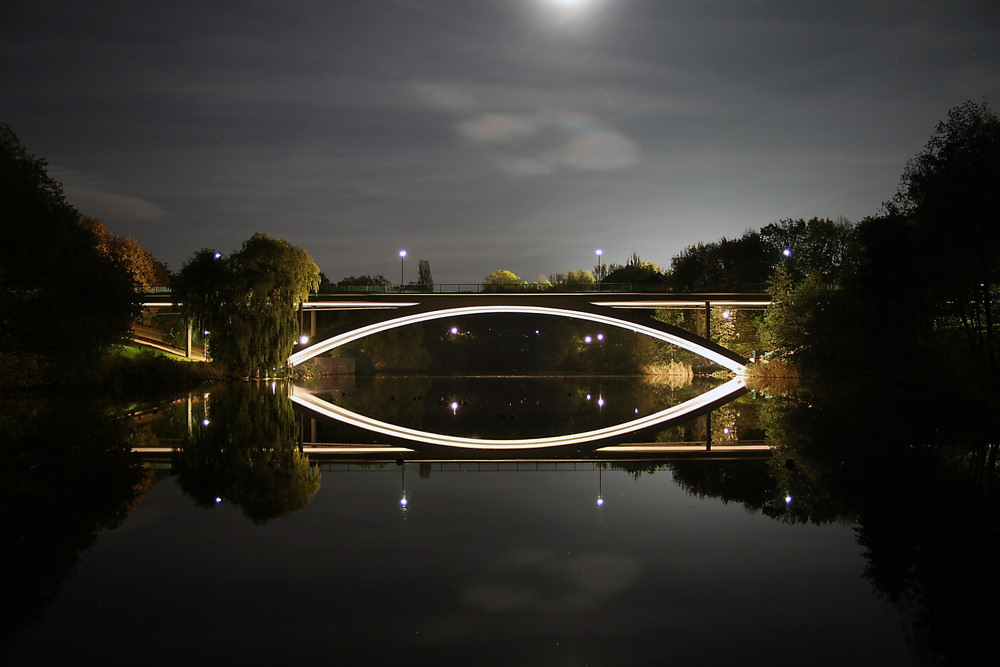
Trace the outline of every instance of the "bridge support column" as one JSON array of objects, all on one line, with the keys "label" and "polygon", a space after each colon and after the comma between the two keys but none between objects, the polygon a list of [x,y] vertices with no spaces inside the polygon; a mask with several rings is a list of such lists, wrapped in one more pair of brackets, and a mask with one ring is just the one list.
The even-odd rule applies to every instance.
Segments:
[{"label": "bridge support column", "polygon": [[317,314],[316,310],[310,310],[310,339],[314,339],[316,335],[316,328],[317,330],[316,322]]},{"label": "bridge support column", "polygon": [[706,430],[706,451],[711,451],[712,447],[712,434],[711,415],[711,411],[705,414]]},{"label": "bridge support column", "polygon": [[711,341],[711,301],[705,301],[705,339]]}]

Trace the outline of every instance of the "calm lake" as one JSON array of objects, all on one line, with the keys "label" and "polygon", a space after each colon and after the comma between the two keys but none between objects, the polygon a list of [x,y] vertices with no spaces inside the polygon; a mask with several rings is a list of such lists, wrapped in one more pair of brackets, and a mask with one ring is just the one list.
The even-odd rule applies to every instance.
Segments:
[{"label": "calm lake", "polygon": [[[304,388],[272,383],[216,386],[163,403],[129,406],[130,437],[110,410],[73,397],[5,399],[4,502],[5,664],[367,664],[580,665],[718,664],[915,665],[913,630],[868,574],[872,564],[852,513],[829,509],[825,490],[805,487],[792,462],[769,450],[775,398],[736,387],[703,405],[696,398],[725,385],[724,381],[653,382],[633,377],[398,377],[331,380]],[[380,432],[354,422],[354,414],[404,430]],[[644,419],[639,429],[614,430],[621,423]],[[687,403],[690,413],[668,412]]]}]

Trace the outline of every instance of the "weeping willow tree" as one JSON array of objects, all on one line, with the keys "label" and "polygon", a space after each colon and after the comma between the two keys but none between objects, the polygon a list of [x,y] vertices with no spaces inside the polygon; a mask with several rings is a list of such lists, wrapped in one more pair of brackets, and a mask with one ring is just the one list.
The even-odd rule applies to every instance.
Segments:
[{"label": "weeping willow tree", "polygon": [[174,299],[195,325],[208,332],[208,346],[212,358],[226,364],[231,371],[247,377],[272,377],[284,373],[287,360],[299,335],[297,313],[300,304],[319,284],[319,268],[304,249],[263,234],[254,234],[240,249],[227,257],[208,249],[201,250],[185,263],[173,286]]}]

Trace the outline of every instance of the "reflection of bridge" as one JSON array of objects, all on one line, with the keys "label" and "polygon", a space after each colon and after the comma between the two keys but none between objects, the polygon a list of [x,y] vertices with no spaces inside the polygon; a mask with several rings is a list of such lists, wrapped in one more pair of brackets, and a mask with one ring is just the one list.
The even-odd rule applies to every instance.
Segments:
[{"label": "reflection of bridge", "polygon": [[337,420],[364,430],[417,443],[446,447],[499,451],[542,449],[596,442],[625,436],[655,426],[662,426],[701,414],[706,414],[716,407],[730,401],[745,392],[743,377],[738,377],[692,399],[657,412],[615,425],[594,430],[555,436],[517,439],[490,439],[456,436],[419,430],[385,422],[355,412],[321,399],[305,388],[296,385],[291,387],[289,395],[293,402],[319,415]]},{"label": "reflection of bridge", "polygon": [[[473,438],[451,438],[456,442],[437,442],[437,438],[449,438],[438,434],[427,434],[429,439],[382,432],[390,441],[379,443],[320,442],[317,437],[317,420],[330,416],[302,398],[313,398],[306,389],[288,387],[288,397],[303,409],[299,414],[299,435],[297,445],[300,452],[315,463],[355,463],[365,465],[393,463],[401,458],[409,463],[426,462],[454,465],[466,461],[475,470],[520,470],[539,469],[538,464],[544,462],[556,467],[575,462],[599,463],[603,461],[644,461],[765,459],[770,457],[770,448],[766,441],[740,439],[733,432],[713,437],[712,411],[735,396],[723,389],[712,401],[699,396],[701,404],[696,410],[675,406],[666,410],[677,418],[702,420],[694,440],[671,442],[635,441],[635,422],[608,428],[620,430],[618,438],[592,439],[593,432],[529,440],[484,441]],[[135,425],[149,424],[165,419],[174,426],[156,437],[156,444],[132,447],[133,452],[155,467],[170,467],[175,451],[181,448],[196,428],[209,426],[207,403],[210,394],[190,394],[172,403],[130,413]],[[661,426],[671,420],[661,420],[663,412],[646,417]],[[742,384],[740,377],[727,382],[728,390]],[[404,444],[391,444],[391,440],[410,440]],[[332,405],[324,401],[316,401],[317,406]]]},{"label": "reflection of bridge", "polygon": [[501,455],[495,453],[489,457],[446,457],[439,455],[430,456],[424,452],[401,446],[322,443],[304,443],[300,450],[313,461],[320,463],[359,464],[363,466],[391,463],[401,459],[408,463],[432,463],[453,470],[475,470],[484,471],[565,469],[585,462],[590,465],[606,462],[638,461],[661,462],[684,460],[713,460],[718,461],[756,459],[769,459],[771,455],[770,447],[765,440],[748,440],[719,445],[704,440],[698,441],[652,443],[625,443],[600,447],[588,452],[586,457],[567,455],[560,457],[533,454]]},{"label": "reflection of bridge", "polygon": [[[710,340],[712,307],[741,308],[763,308],[770,304],[769,295],[759,293],[628,293],[588,292],[552,293],[487,292],[466,294],[418,293],[394,294],[350,294],[317,296],[302,304],[303,326],[305,312],[310,314],[310,339],[316,336],[316,312],[323,310],[344,310],[365,311],[369,314],[360,325],[345,326],[324,340],[313,342],[299,349],[289,359],[290,365],[297,365],[342,345],[382,331],[427,321],[481,314],[530,314],[582,319],[637,332],[674,344],[713,361],[738,374],[744,373],[747,360]],[[704,308],[706,337],[702,337],[680,328],[656,320],[650,316],[650,310],[666,308]]]}]

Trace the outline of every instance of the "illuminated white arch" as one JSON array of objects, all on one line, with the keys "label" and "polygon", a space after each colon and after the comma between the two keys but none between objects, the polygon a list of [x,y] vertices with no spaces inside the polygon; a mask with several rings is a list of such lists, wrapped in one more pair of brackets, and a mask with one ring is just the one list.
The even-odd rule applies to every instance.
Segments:
[{"label": "illuminated white arch", "polygon": [[542,306],[509,305],[468,306],[411,314],[358,328],[332,337],[291,355],[287,361],[294,367],[312,358],[337,347],[374,334],[400,327],[427,321],[465,315],[510,313],[539,314],[592,321],[644,334],[688,350],[719,364],[738,375],[743,375],[746,371],[745,365],[718,352],[686,338],[648,326],[601,314]]},{"label": "illuminated white arch", "polygon": [[644,417],[612,426],[584,432],[555,436],[524,439],[488,439],[468,438],[428,432],[392,424],[368,417],[316,397],[303,387],[293,386],[290,397],[292,401],[317,413],[366,430],[418,442],[443,446],[475,449],[508,450],[544,448],[577,444],[619,436],[676,419],[708,407],[744,389],[745,378],[737,377],[690,400]]}]

